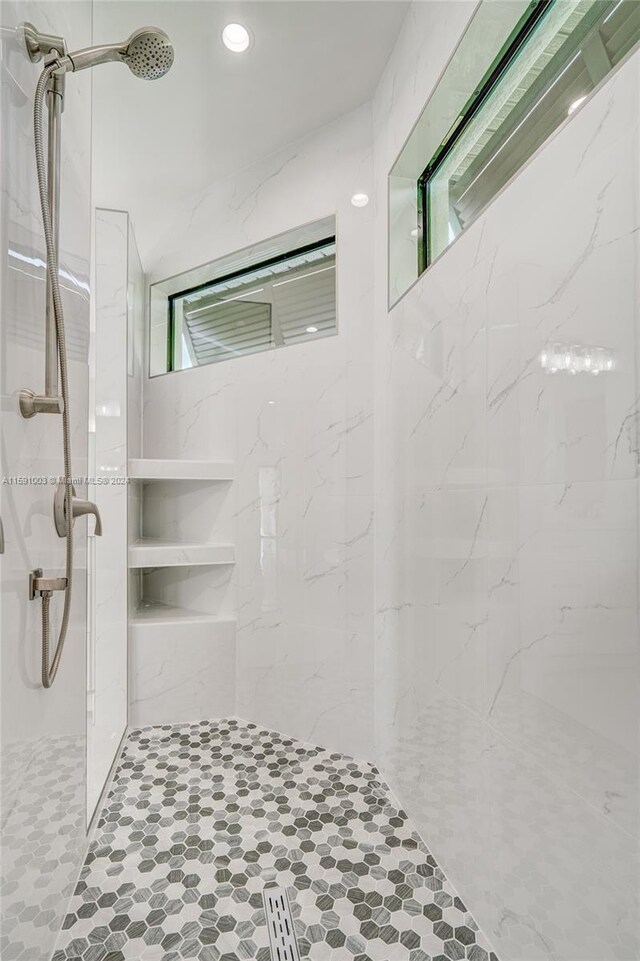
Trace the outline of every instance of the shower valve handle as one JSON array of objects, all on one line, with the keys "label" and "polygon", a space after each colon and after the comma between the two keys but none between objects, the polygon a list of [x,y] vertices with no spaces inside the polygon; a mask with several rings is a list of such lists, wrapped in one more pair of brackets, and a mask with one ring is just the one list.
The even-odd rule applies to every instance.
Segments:
[{"label": "shower valve handle", "polygon": [[73,518],[84,515],[93,515],[95,519],[94,533],[97,537],[102,535],[102,525],[100,513],[96,504],[87,500],[83,500],[78,498],[73,498],[72,503],[72,510]]},{"label": "shower valve handle", "polygon": [[[72,515],[74,522],[77,516],[92,515],[95,517],[95,523],[94,534],[98,536],[102,536],[102,524],[99,509],[95,503],[76,497],[75,488],[72,488]],[[64,482],[59,482],[56,488],[54,499],[54,521],[58,535],[61,537],[66,537],[65,496],[65,486]]]}]

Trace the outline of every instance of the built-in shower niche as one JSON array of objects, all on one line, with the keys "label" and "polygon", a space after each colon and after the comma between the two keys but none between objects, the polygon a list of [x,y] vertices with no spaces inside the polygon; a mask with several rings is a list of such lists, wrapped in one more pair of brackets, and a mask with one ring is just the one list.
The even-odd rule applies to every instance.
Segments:
[{"label": "built-in shower niche", "polygon": [[130,701],[130,723],[137,725],[192,720],[233,709],[236,609],[234,569],[235,553],[233,490],[233,466],[230,462],[137,459],[129,463],[131,535],[129,550],[130,586],[129,641]]}]

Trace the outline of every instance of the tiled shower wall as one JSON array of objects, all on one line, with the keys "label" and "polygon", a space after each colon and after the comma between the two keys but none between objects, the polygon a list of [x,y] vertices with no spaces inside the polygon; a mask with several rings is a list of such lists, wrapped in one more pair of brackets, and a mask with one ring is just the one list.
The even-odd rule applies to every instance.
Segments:
[{"label": "tiled shower wall", "polygon": [[[238,614],[237,636],[216,666],[234,692],[236,714],[330,748],[376,759],[503,958],[518,961],[549,958],[565,961],[635,960],[638,955],[638,572],[637,396],[638,57],[632,58],[572,120],[391,312],[386,300],[386,174],[475,7],[472,3],[413,4],[374,101],[372,177],[370,116],[365,108],[213,188],[171,217],[172,235],[157,245],[167,253],[151,267],[156,280],[337,209],[339,244],[339,338],[151,380],[145,387],[145,452],[148,456],[227,457],[236,461],[237,475],[223,522],[233,521],[239,562],[226,587]],[[615,371],[601,376],[543,373],[539,354],[552,342],[607,347],[615,355]],[[374,196],[376,208],[354,211],[347,201],[356,189]],[[215,536],[216,507],[203,522]],[[192,600],[208,587],[200,573]]]},{"label": "tiled shower wall", "polygon": [[[230,491],[211,498],[204,510],[185,519],[185,530],[196,525],[202,539],[235,541],[237,557],[236,569],[221,573],[202,569],[180,587],[182,602],[195,609],[210,609],[214,593],[221,609],[237,613],[237,631],[220,646],[182,645],[182,669],[192,676],[186,706],[189,716],[166,717],[177,722],[211,714],[208,696],[197,683],[199,672],[213,669],[228,693],[225,704],[230,713],[235,684],[235,713],[294,736],[368,758],[373,752],[373,499],[372,334],[373,278],[372,216],[370,208],[356,210],[349,202],[354,191],[371,191],[370,108],[365,107],[225,181],[166,216],[173,228],[162,259],[147,267],[153,282],[296,226],[336,213],[338,236],[338,337],[150,379],[145,386],[144,456],[226,459],[235,461],[237,477]],[[139,667],[141,699],[144,695],[143,671],[151,671],[150,654]],[[175,678],[167,671],[167,687],[174,686]]]},{"label": "tiled shower wall", "polygon": [[[386,174],[449,52],[442,44],[443,26],[465,12],[458,4],[415,4],[389,64],[374,103],[376,199],[376,708],[378,761],[501,956],[509,961],[631,959],[639,957],[638,738],[640,716],[638,638],[638,421],[639,53],[614,75],[390,313],[386,301]],[[616,368],[607,375],[544,373],[539,355],[554,342],[611,349]]]},{"label": "tiled shower wall", "polygon": [[[51,574],[64,571],[64,549],[51,520],[54,484],[46,479],[63,474],[60,419],[43,414],[25,421],[18,411],[18,391],[25,386],[42,393],[44,385],[45,256],[33,152],[32,108],[39,67],[28,60],[21,37],[13,30],[26,19],[45,32],[64,35],[72,49],[91,44],[91,3],[80,2],[3,2],[1,82],[2,109],[1,164],[3,175],[1,206],[2,279],[1,326],[2,478],[39,478],[38,484],[3,483],[0,492],[6,547],[1,562],[1,812],[2,818],[0,955],[4,958],[49,958],[85,848],[86,554],[85,524],[76,524],[75,543],[76,572],[73,607],[64,656],[54,687],[47,691],[40,684],[40,603],[28,601],[28,571],[39,566]],[[91,120],[91,78],[88,72],[69,78],[63,119],[61,256],[67,329],[74,475],[83,477],[87,471]],[[61,598],[52,601],[54,631],[60,619]],[[86,496],[86,487],[77,484],[78,496]]]}]

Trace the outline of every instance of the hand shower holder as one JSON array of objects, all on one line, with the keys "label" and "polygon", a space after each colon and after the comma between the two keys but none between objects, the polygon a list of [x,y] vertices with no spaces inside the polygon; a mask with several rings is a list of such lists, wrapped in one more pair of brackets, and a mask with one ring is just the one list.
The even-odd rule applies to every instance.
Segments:
[{"label": "hand shower holder", "polygon": [[33,600],[40,596],[46,595],[50,596],[55,591],[62,591],[66,589],[68,581],[66,577],[43,577],[43,568],[38,568],[29,572],[29,599]]},{"label": "hand shower holder", "polygon": [[62,414],[64,410],[64,403],[63,398],[59,395],[36,395],[34,391],[28,388],[22,388],[19,393],[19,405],[21,414],[25,418],[30,418],[34,416],[38,413],[45,413]]}]

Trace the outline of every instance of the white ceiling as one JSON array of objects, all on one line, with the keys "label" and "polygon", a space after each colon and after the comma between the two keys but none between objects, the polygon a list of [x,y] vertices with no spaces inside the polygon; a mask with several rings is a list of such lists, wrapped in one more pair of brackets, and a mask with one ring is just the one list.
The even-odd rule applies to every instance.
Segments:
[{"label": "white ceiling", "polygon": [[[158,81],[140,81],[120,65],[104,65],[93,71],[94,109],[95,200],[100,205],[124,207],[134,213],[139,201],[154,199],[159,203],[189,195],[233,171],[246,166],[369,100],[395,41],[408,4],[400,0],[262,0],[247,3],[210,0],[97,0],[94,6],[94,43],[117,41],[142,25],[158,25],[170,35],[175,48],[175,63],[168,75]],[[232,54],[224,48],[219,37],[226,22],[243,22],[253,32],[254,44],[246,54]]]}]

